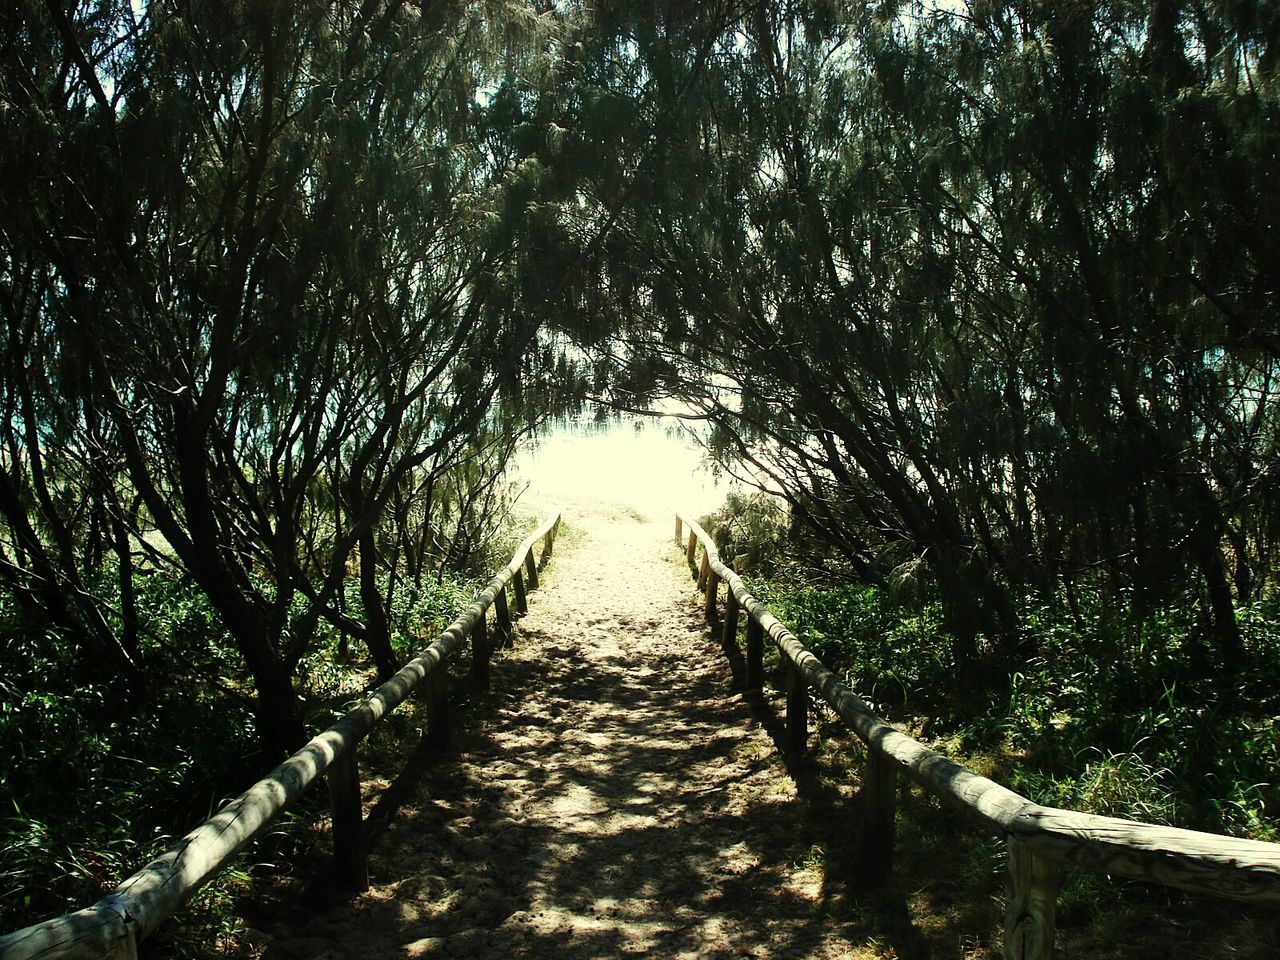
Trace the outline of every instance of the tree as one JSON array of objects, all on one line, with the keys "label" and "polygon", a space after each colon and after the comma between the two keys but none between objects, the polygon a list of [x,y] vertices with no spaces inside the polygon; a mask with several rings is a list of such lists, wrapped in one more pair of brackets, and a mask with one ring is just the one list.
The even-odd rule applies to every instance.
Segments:
[{"label": "tree", "polygon": [[[707,15],[673,10],[655,27],[640,8],[616,3],[592,53],[601,85],[640,115],[668,111],[671,135],[645,170],[607,164],[594,179],[595,194],[617,223],[615,244],[595,258],[608,304],[582,297],[580,310],[613,313],[617,338],[599,349],[600,388],[620,406],[640,407],[659,394],[682,398],[715,424],[715,456],[773,489],[862,576],[880,580],[905,563],[928,569],[950,627],[956,663],[972,688],[996,681],[1029,653],[1014,614],[1017,596],[1073,599],[1080,581],[1100,582],[1108,597],[1150,607],[1194,588],[1207,604],[1215,662],[1230,670],[1242,657],[1232,594],[1253,567],[1270,567],[1265,537],[1242,537],[1276,470],[1269,437],[1276,355],[1267,322],[1274,296],[1259,267],[1273,264],[1277,192],[1266,178],[1264,154],[1275,149],[1277,21],[1255,10],[1172,3],[1148,6],[843,4],[765,1],[720,23],[705,59]],[[638,91],[628,76],[654,78]]]},{"label": "tree", "polygon": [[[3,165],[24,184],[7,190],[3,287],[23,350],[10,368],[22,434],[10,420],[2,508],[15,557],[10,580],[30,593],[75,585],[77,627],[105,649],[116,639],[92,593],[75,584],[79,548],[38,468],[58,456],[60,483],[95,492],[119,546],[122,527],[153,525],[217,610],[253,679],[262,742],[277,754],[305,739],[292,675],[322,618],[363,639],[384,678],[395,669],[385,598],[379,594],[377,532],[406,486],[441,476],[461,460],[499,414],[510,439],[547,414],[506,371],[525,364],[540,379],[539,314],[527,310],[517,290],[527,233],[513,196],[533,204],[545,193],[515,156],[492,146],[509,132],[477,98],[477,91],[544,68],[538,53],[554,35],[555,19],[518,2],[488,13],[471,4],[210,5],[22,5],[10,18],[4,92],[17,122]],[[354,619],[339,601],[350,559],[358,556],[364,621]]]}]

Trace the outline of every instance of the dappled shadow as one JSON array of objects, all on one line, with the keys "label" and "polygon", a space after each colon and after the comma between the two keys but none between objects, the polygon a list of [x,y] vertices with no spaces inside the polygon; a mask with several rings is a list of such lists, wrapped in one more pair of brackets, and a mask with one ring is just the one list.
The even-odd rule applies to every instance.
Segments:
[{"label": "dappled shadow", "polygon": [[[806,918],[809,902],[769,888],[786,868],[790,844],[775,842],[777,811],[758,808],[759,823],[737,806],[724,804],[725,793],[749,779],[752,769],[731,763],[738,738],[722,736],[726,701],[720,691],[703,685],[642,684],[626,679],[636,663],[583,671],[570,646],[545,641],[538,661],[508,660],[498,668],[506,690],[488,697],[493,721],[458,737],[456,753],[418,758],[431,775],[418,777],[419,798],[400,806],[375,844],[373,894],[332,912],[361,933],[364,949],[387,953],[543,955],[604,956],[646,951],[665,956],[703,951],[710,940],[734,955],[743,944],[769,948],[779,913]],[[313,937],[285,937],[271,953],[301,956],[325,944],[346,954],[330,918],[329,925],[309,923]],[[817,932],[800,922],[786,944],[807,956],[817,943]],[[553,698],[527,696],[543,687],[557,690]],[[762,894],[770,909],[755,909]]]},{"label": "dappled shadow", "polygon": [[643,563],[624,554],[615,573],[602,574],[599,554],[575,574],[557,566],[554,589],[535,596],[514,650],[494,663],[492,692],[476,696],[469,722],[442,756],[420,749],[372,806],[371,890],[316,911],[306,897],[282,906],[270,928],[267,960],[319,956],[619,956],[637,952],[658,956],[843,955],[846,941],[828,922],[814,920],[822,874],[793,842],[799,834],[796,792],[780,773],[768,740],[720,668],[685,597],[686,589],[655,538]]},{"label": "dappled shadow", "polygon": [[897,870],[878,888],[865,885],[858,860],[860,748],[815,720],[816,748],[799,758],[786,756],[781,696],[774,689],[744,694],[741,654],[703,626],[682,569],[659,559],[663,547],[617,537],[597,551],[588,544],[558,565],[521,624],[515,647],[494,662],[492,692],[475,693],[447,752],[418,748],[373,802],[369,892],[317,898],[301,892],[262,918],[264,960],[456,956],[587,958],[642,954],[658,957],[994,957],[1002,886],[998,843],[962,829],[955,814],[904,784]]},{"label": "dappled shadow", "polygon": [[885,943],[900,957],[933,957],[937,944],[914,921],[910,907],[908,887],[892,878],[878,883],[867,876],[858,855],[864,800],[857,772],[866,756],[855,735],[845,731],[833,732],[822,705],[810,709],[808,749],[797,755],[788,745],[785,716],[786,703],[781,668],[769,672],[764,689],[747,689],[745,656],[738,642],[724,642],[719,624],[708,626],[709,638],[717,642],[734,689],[740,692],[741,703],[770,743],[777,760],[797,790],[798,842],[818,852],[822,867],[821,905],[829,913],[856,917],[858,937],[870,943]]}]

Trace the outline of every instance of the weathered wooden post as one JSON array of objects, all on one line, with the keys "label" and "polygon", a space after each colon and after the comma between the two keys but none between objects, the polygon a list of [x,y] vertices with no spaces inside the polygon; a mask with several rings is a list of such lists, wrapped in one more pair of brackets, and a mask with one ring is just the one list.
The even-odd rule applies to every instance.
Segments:
[{"label": "weathered wooden post", "polygon": [[895,840],[897,786],[899,766],[896,761],[868,746],[868,756],[862,785],[863,805],[863,821],[859,853],[866,884],[875,884],[888,876],[892,869]]},{"label": "weathered wooden post", "polygon": [[541,554],[541,563],[545,563],[552,554],[554,546],[554,542],[558,533],[558,528],[560,524],[560,518],[558,517],[544,538]]},{"label": "weathered wooden post", "polygon": [[1005,935],[1004,960],[1051,960],[1053,949],[1058,872],[1057,864],[1034,853],[1022,838],[1011,835],[1007,837],[1009,890],[1005,916]]},{"label": "weathered wooden post", "polygon": [[675,536],[674,538],[676,545],[680,545],[682,541],[682,520],[678,514],[675,518]]},{"label": "weathered wooden post", "polygon": [[695,531],[690,528],[686,548],[686,556],[688,564],[692,567],[695,561],[697,539]]},{"label": "weathered wooden post", "polygon": [[367,862],[364,839],[361,793],[356,744],[351,742],[333,761],[326,773],[331,805],[335,867],[340,880],[359,892],[368,889]]},{"label": "weathered wooden post", "polygon": [[528,609],[525,587],[521,572],[518,568],[514,574],[512,580],[514,588],[516,604],[516,612],[522,615],[527,613]]},{"label": "weathered wooden post", "polygon": [[751,690],[763,690],[763,641],[764,631],[760,622],[748,614],[746,628],[746,689]]},{"label": "weathered wooden post", "polygon": [[485,615],[482,611],[471,632],[472,650],[472,679],[477,688],[481,690],[488,690],[490,686],[490,665],[491,649]]},{"label": "weathered wooden post", "polygon": [[512,625],[505,586],[503,587],[495,599],[495,646],[499,648],[510,646],[512,631]]},{"label": "weathered wooden post", "polygon": [[721,634],[721,643],[727,649],[737,647],[737,635],[739,612],[739,603],[730,583],[726,588],[726,601],[723,624]]},{"label": "weathered wooden post", "polygon": [[441,660],[434,664],[425,679],[426,693],[426,713],[427,727],[425,737],[428,746],[437,750],[447,749],[449,738],[448,676],[445,662]]},{"label": "weathered wooden post", "polygon": [[705,592],[707,579],[711,572],[710,563],[707,553],[704,551],[699,570],[698,578],[697,582],[699,591]]},{"label": "weathered wooden post", "polygon": [[706,581],[704,608],[704,618],[708,624],[715,624],[718,614],[716,606],[718,590],[720,579],[714,570],[708,565],[708,573]]},{"label": "weathered wooden post", "polygon": [[806,750],[809,693],[806,679],[798,667],[788,660],[787,666],[786,737],[789,751],[798,757]]},{"label": "weathered wooden post", "polygon": [[537,589],[539,585],[536,562],[532,546],[526,554],[525,566],[528,576],[528,586],[530,590]]}]

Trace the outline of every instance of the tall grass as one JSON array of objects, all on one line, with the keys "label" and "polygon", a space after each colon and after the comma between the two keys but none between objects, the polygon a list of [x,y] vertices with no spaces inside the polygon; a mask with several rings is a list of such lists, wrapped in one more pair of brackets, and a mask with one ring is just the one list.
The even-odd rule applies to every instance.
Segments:
[{"label": "tall grass", "polygon": [[[138,578],[144,625],[141,658],[146,690],[95,671],[62,636],[24,631],[19,617],[0,600],[0,933],[91,903],[267,771],[273,762],[260,753],[252,724],[252,688],[230,640],[202,595],[180,580],[158,572]],[[256,877],[281,874],[316,838],[316,807],[324,804],[320,795],[280,821],[270,835],[196,898],[181,924],[170,931],[165,950],[180,953],[227,941],[239,899],[249,895]],[[321,729],[367,691],[375,677],[357,643],[342,658],[337,632],[323,628],[299,666],[298,683],[312,729]],[[395,593],[393,644],[403,659],[414,654],[470,601],[471,583],[443,575],[416,587],[403,583]],[[358,589],[350,588],[348,609],[358,616]]]},{"label": "tall grass", "polygon": [[751,558],[750,588],[816,655],[887,716],[922,729],[954,750],[998,758],[1003,781],[1042,803],[1265,840],[1280,840],[1280,601],[1269,599],[1241,607],[1238,615],[1252,668],[1229,681],[1206,668],[1209,623],[1197,597],[1188,596],[1166,607],[1142,611],[1095,588],[1077,584],[1074,609],[1061,597],[1049,603],[1024,598],[1015,610],[1020,649],[1032,652],[1016,663],[984,638],[983,654],[996,676],[985,701],[959,696],[940,604],[916,583],[905,589],[898,578],[879,586],[856,582],[837,568],[834,576],[757,558],[794,556],[783,511],[759,498],[740,498],[706,521],[726,559]]}]

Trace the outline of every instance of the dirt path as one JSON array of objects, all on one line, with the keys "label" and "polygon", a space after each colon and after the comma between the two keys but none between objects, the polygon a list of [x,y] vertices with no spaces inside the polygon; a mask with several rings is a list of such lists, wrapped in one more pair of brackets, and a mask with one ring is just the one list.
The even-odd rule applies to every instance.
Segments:
[{"label": "dirt path", "polygon": [[493,686],[445,755],[429,763],[390,824],[373,839],[370,891],[335,903],[317,915],[299,915],[269,932],[268,959],[459,956],[577,958],[643,955],[658,957],[839,957],[880,955],[878,950],[854,951],[848,931],[821,916],[822,872],[797,850],[797,796],[772,743],[732,684],[723,654],[701,625],[692,584],[669,543],[670,523],[599,512],[569,521],[581,531],[566,538],[520,626],[517,646],[494,663]]}]

